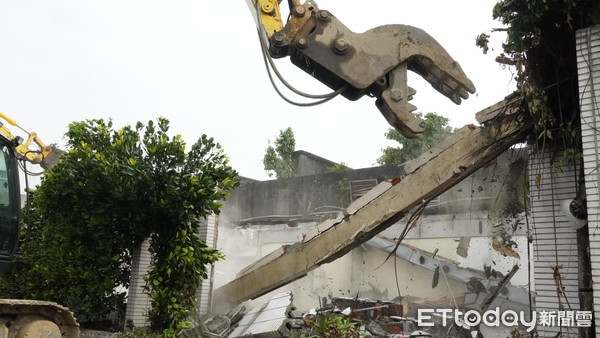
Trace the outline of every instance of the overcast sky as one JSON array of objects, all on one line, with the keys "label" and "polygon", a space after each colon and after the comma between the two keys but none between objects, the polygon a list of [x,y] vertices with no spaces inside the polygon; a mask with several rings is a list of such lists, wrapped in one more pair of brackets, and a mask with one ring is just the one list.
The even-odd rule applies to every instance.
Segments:
[{"label": "overcast sky", "polygon": [[[181,134],[190,145],[203,133],[216,138],[230,157],[232,166],[245,176],[257,179],[267,179],[262,166],[262,158],[268,140],[274,140],[280,129],[293,127],[298,148],[356,168],[373,166],[383,147],[391,144],[383,138],[388,125],[374,104],[374,99],[365,97],[354,103],[340,97],[318,107],[300,108],[283,102],[272,89],[264,68],[253,19],[245,1],[116,1],[0,0],[0,110],[18,121],[25,129],[35,130],[46,143],[64,144],[63,136],[69,122],[95,118],[112,118],[117,127],[163,116],[170,120],[172,134]],[[409,72],[409,85],[417,89],[414,102],[422,113],[436,112],[451,119],[452,127],[473,123],[476,112],[500,100],[514,89],[511,73],[493,62],[499,48],[485,55],[475,45],[475,36],[501,24],[492,21],[492,9],[496,0],[447,1],[437,0],[372,0],[368,1],[322,0],[316,2],[321,9],[328,9],[353,31],[360,32],[385,24],[406,24],[424,29],[440,43],[460,64],[477,88],[477,92],[459,107],[434,90],[416,74]],[[297,87],[310,92],[328,92],[326,88],[301,71],[293,68],[287,58],[277,62],[285,76]]]}]

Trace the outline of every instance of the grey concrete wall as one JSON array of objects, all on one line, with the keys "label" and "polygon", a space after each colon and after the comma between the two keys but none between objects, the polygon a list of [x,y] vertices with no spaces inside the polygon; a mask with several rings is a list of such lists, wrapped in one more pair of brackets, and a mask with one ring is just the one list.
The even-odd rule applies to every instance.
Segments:
[{"label": "grey concrete wall", "polygon": [[[321,221],[323,217],[331,217],[347,206],[340,197],[341,192],[340,183],[358,180],[375,179],[379,182],[405,176],[404,169],[396,164],[377,167],[275,180],[246,182],[236,189],[226,201],[221,213],[221,221],[230,224],[243,225],[277,223],[286,222],[291,225],[295,222]],[[490,233],[486,231],[486,224],[506,215],[518,213],[522,208],[524,174],[527,162],[520,151],[516,150],[505,153],[492,163],[474,174],[430,203],[426,211],[430,218],[429,228],[435,232],[443,230],[439,223],[445,224],[446,233],[440,232],[440,236],[451,237],[464,235],[456,232],[454,228],[467,229],[474,235],[486,236]],[[456,216],[448,218],[448,214],[462,214],[467,221]]]},{"label": "grey concrete wall", "polygon": [[[510,282],[521,288],[529,282],[527,265],[529,260],[524,230],[518,227],[512,235],[520,258],[504,256],[493,248],[493,239],[501,229],[510,229],[523,217],[521,199],[527,163],[522,153],[512,151],[505,154],[432,202],[411,232],[405,243],[457,262],[460,267],[482,271],[485,265],[506,274],[515,263],[522,267]],[[310,221],[311,211],[323,206],[341,206],[335,192],[340,180],[391,179],[404,176],[404,170],[397,166],[385,166],[344,172],[259,182],[249,182],[237,189],[227,201],[220,217],[218,246],[228,258],[215,264],[215,288],[236,278],[237,273],[260,258],[284,245],[298,242],[317,225],[317,220]],[[444,297],[449,300],[469,290],[466,284],[439,275],[439,282],[434,285],[435,273],[401,259],[391,259],[386,262],[387,252],[363,244],[335,261],[318,267],[306,276],[246,304],[248,308],[257,306],[270,298],[272,294],[291,290],[294,294],[294,304],[301,312],[319,306],[319,297],[332,296],[370,298],[398,301],[401,297],[404,303],[416,299]],[[389,238],[396,238],[408,222],[405,218],[382,233]],[[490,337],[508,336],[508,331],[501,332],[489,332]],[[270,219],[267,215],[280,215]],[[455,307],[450,300],[448,307]]]},{"label": "grey concrete wall", "polygon": [[324,174],[329,172],[331,167],[335,165],[336,163],[308,152],[302,151],[297,151],[292,154],[294,165],[294,170],[295,176],[304,176],[313,175]]},{"label": "grey concrete wall", "polygon": [[248,223],[248,219],[264,221],[273,216],[283,216],[298,215],[301,220],[315,220],[315,213],[327,210],[338,211],[346,206],[340,198],[339,183],[344,179],[349,180],[376,179],[380,182],[402,176],[405,171],[396,165],[388,165],[372,168],[360,169],[347,171],[274,180],[247,182],[238,187],[227,199],[222,210],[221,217],[224,221],[237,224],[242,223]]},{"label": "grey concrete wall", "polygon": [[[294,298],[293,304],[297,309],[297,313],[303,313],[312,308],[318,308],[320,297],[355,297],[405,303],[415,300],[445,298],[447,302],[445,308],[454,308],[454,298],[469,292],[469,288],[466,284],[442,275],[437,278],[438,282],[434,284],[435,273],[407,261],[393,257],[387,261],[388,253],[366,244],[353,250],[335,261],[321,266],[310,272],[304,277],[279,288],[265,295],[244,303],[247,309],[256,308],[278,293],[292,291]],[[285,244],[289,244],[299,241],[315,224],[301,223],[296,227],[290,227],[285,224],[255,225],[250,227],[230,226],[220,226],[219,247],[227,256],[227,260],[216,262],[215,287],[219,287],[236,278],[237,272],[253,262]],[[527,239],[523,236],[514,239],[519,244],[521,259],[506,257],[493,249],[490,238],[475,238],[471,241],[468,258],[458,255],[456,248],[459,238],[405,240],[406,244],[432,252],[438,248],[437,256],[457,262],[461,267],[481,271],[486,264],[498,272],[507,273],[514,264],[523,266],[511,280],[511,284],[525,289],[528,282],[526,264],[528,258],[525,252]],[[485,337],[508,337],[510,330],[499,331],[494,328],[485,328]],[[435,304],[439,306],[444,300],[438,300]]]},{"label": "grey concrete wall", "polygon": [[[370,298],[386,300],[398,300],[399,295],[397,289],[395,268],[399,271],[398,280],[401,285],[401,296],[413,299],[447,296],[449,292],[458,293],[467,291],[466,285],[449,279],[451,292],[443,281],[438,287],[432,288],[433,273],[399,258],[394,264],[393,259],[384,264],[388,253],[371,247],[367,245],[363,245],[333,262],[320,266],[306,276],[254,300],[247,303],[249,309],[269,299],[271,295],[289,290],[294,293],[294,305],[302,312],[319,305],[319,297],[325,297],[329,295],[343,297],[353,297],[359,294],[361,298]],[[290,227],[285,224],[267,225],[255,225],[251,227],[227,226],[220,225],[219,230],[219,247],[226,255],[228,259],[215,263],[215,287],[219,287],[234,279],[240,270],[285,244],[290,244],[301,240],[302,235],[314,227],[315,223],[301,223],[296,227]],[[439,248],[441,253],[453,259],[461,258],[454,252],[455,239],[414,242],[419,246],[435,248]],[[501,259],[488,250],[485,256],[493,256],[499,263]]]}]

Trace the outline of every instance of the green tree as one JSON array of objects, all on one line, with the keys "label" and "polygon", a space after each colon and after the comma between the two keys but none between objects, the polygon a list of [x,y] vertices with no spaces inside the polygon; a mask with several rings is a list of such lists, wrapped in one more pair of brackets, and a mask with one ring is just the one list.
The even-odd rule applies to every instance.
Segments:
[{"label": "green tree", "polygon": [[276,176],[276,178],[289,178],[294,176],[294,164],[292,154],[295,150],[295,139],[293,131],[290,126],[284,130],[280,130],[280,132],[274,143],[274,147],[270,144],[270,140],[263,159],[264,168],[269,177]]},{"label": "green tree", "polygon": [[327,169],[331,172],[339,172],[349,170],[353,169],[351,168],[344,162],[339,162],[341,163],[337,163]]},{"label": "green tree", "polygon": [[337,316],[329,312],[326,316],[324,315],[320,316],[317,321],[311,322],[311,324],[319,331],[319,336],[310,336],[309,338],[315,337],[330,338],[358,338],[361,336],[360,331],[360,322],[353,322],[348,318],[341,316]]},{"label": "green tree", "polygon": [[[338,180],[337,185],[336,196],[342,207],[344,207],[350,204],[351,200],[351,192],[350,181],[345,177]],[[350,170],[352,169],[344,162],[340,162],[328,168],[330,172],[336,172],[334,173]]]},{"label": "green tree", "polygon": [[[523,110],[529,112],[534,122],[533,134],[530,141],[540,147],[553,146],[566,150],[561,161],[581,161],[581,140],[579,122],[579,86],[577,74],[577,60],[575,32],[579,29],[593,26],[600,23],[600,5],[599,1],[585,0],[547,1],[543,0],[503,0],[497,2],[493,9],[493,18],[501,22],[506,28],[491,30],[506,32],[506,40],[502,45],[502,53],[496,58],[497,62],[513,67],[519,95],[523,103]],[[477,37],[476,44],[482,48],[485,54],[489,51],[488,43],[490,35],[483,33]]]},{"label": "green tree", "polygon": [[[424,130],[417,138],[407,138],[400,134],[397,130],[390,128],[385,135],[387,139],[398,142],[400,146],[388,147],[382,149],[383,154],[376,160],[381,165],[406,162],[417,157],[427,150],[433,147],[448,136],[453,132],[452,128],[448,125],[449,120],[442,116],[432,113],[427,113],[424,118],[424,122],[421,123]],[[418,113],[418,117],[422,117],[422,113]]]},{"label": "green tree", "polygon": [[204,135],[186,151],[186,145],[179,135],[172,137],[168,135],[169,122],[161,117],[156,124],[151,121],[145,126],[141,123],[114,130],[111,122],[96,120],[72,123],[67,133],[69,151],[63,154],[59,163],[45,174],[38,189],[33,194],[33,208],[28,226],[23,231],[21,253],[11,274],[3,277],[0,282],[1,297],[51,300],[70,307],[84,327],[92,327],[113,311],[122,310],[125,295],[116,288],[129,285],[131,254],[149,236],[152,259],[146,290],[152,299],[149,318],[154,329],[172,337],[180,329],[188,325],[194,308],[196,287],[206,275],[205,265],[223,258],[220,252],[205,245],[198,236],[200,219],[219,212],[220,203],[237,184],[237,173],[227,165],[228,159],[215,141]]}]

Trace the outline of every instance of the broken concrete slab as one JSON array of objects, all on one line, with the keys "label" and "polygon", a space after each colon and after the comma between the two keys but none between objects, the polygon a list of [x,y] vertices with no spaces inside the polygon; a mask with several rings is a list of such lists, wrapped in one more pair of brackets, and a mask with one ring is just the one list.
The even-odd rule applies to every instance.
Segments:
[{"label": "broken concrete slab", "polygon": [[520,103],[520,99],[517,92],[514,92],[509,95],[503,100],[495,104],[484,109],[476,114],[476,120],[481,124],[487,123],[495,118],[499,116],[506,116],[518,112],[518,103]]},{"label": "broken concrete slab", "polygon": [[[525,309],[529,306],[530,295],[527,290],[510,284],[508,279],[504,282],[488,279],[483,271],[477,271],[461,267],[455,262],[450,261],[441,257],[434,257],[402,243],[397,249],[395,253],[396,257],[404,260],[428,270],[433,271],[438,270],[447,278],[459,281],[467,284],[467,288],[473,293],[469,295],[470,304],[472,308],[479,309],[485,304],[486,307],[497,306],[504,310]],[[394,247],[394,242],[376,236],[368,241],[367,244],[390,253]],[[502,294],[498,294],[498,289],[502,289]],[[513,266],[512,276],[516,272]]]},{"label": "broken concrete slab", "polygon": [[254,269],[247,270],[236,279],[216,290],[213,303],[223,308],[262,295],[303,276],[318,266],[335,260],[368,240],[400,219],[415,207],[436,197],[470,175],[516,143],[522,142],[530,130],[530,121],[526,115],[516,108],[508,117],[496,116],[493,121],[484,127],[466,126],[447,139],[443,146],[422,156],[415,161],[416,165],[410,174],[351,214],[343,215],[341,222],[331,227],[326,231],[309,240],[285,247],[282,253],[259,260]]},{"label": "broken concrete slab", "polygon": [[251,310],[245,314],[236,327],[228,336],[229,338],[250,336],[255,337],[279,337],[283,336],[277,332],[285,327],[286,322],[287,324],[288,315],[291,310],[293,295],[290,291],[274,295],[270,300],[259,307]]},{"label": "broken concrete slab", "polygon": [[462,257],[466,257],[468,256],[468,252],[471,239],[471,237],[461,237],[456,250],[457,254]]},{"label": "broken concrete slab", "polygon": [[207,331],[217,335],[221,336],[226,333],[229,329],[231,324],[231,321],[229,317],[224,315],[218,315],[211,317],[203,322],[203,326],[205,327]]}]

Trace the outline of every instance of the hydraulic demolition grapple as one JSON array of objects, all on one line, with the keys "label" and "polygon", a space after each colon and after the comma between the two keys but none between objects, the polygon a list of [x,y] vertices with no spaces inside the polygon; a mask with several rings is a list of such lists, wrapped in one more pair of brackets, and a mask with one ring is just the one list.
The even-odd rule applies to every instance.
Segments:
[{"label": "hydraulic demolition grapple", "polygon": [[438,91],[457,104],[476,91],[474,85],[466,76],[459,65],[445,50],[439,43],[423,30],[407,25],[385,25],[360,33],[352,32],[332,14],[326,10],[320,10],[314,1],[308,1],[302,4],[297,0],[289,0],[290,11],[289,20],[283,25],[279,8],[280,0],[247,0],[258,24],[262,42],[264,36],[269,43],[264,45],[264,51],[274,58],[290,57],[292,63],[349,100],[356,100],[365,95],[376,97],[376,105],[390,124],[407,137],[414,137],[424,130],[419,126],[422,120],[411,113],[417,108],[409,103],[416,91],[407,85],[407,70],[411,70],[424,78]]}]

